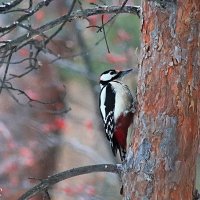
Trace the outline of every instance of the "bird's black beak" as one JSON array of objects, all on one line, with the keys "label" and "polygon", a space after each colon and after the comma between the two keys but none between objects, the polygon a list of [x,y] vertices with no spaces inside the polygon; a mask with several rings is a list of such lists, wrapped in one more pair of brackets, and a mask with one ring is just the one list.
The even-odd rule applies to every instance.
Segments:
[{"label": "bird's black beak", "polygon": [[121,78],[125,76],[133,70],[134,69],[129,69],[124,71],[118,72],[120,73],[119,77]]}]

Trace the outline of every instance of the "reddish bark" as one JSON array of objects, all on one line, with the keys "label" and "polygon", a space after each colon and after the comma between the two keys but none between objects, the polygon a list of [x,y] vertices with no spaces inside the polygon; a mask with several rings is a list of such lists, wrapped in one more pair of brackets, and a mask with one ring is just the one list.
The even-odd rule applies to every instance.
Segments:
[{"label": "reddish bark", "polygon": [[143,1],[142,24],[142,59],[139,73],[138,92],[138,110],[134,119],[134,129],[131,148],[129,148],[127,164],[126,166],[128,171],[124,176],[125,196],[133,200],[143,199],[162,200],[191,200],[195,185],[196,160],[199,141],[200,119],[200,40],[199,36],[200,28],[200,0],[188,0],[184,1],[178,0],[176,1],[162,1],[164,7],[160,6],[158,1]]}]

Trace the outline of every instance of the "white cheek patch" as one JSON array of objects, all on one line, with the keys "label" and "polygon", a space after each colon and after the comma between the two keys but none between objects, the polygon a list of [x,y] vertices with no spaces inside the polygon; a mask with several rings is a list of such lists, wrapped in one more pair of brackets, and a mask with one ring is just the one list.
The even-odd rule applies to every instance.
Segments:
[{"label": "white cheek patch", "polygon": [[101,81],[108,81],[112,79],[116,74],[112,74],[112,75],[109,73],[101,75],[100,80]]}]

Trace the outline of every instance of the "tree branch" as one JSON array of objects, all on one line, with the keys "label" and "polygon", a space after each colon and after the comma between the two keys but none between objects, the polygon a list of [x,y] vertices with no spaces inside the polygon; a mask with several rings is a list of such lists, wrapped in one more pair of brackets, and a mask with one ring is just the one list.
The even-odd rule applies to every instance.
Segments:
[{"label": "tree branch", "polygon": [[26,20],[31,16],[33,15],[39,10],[43,7],[46,6],[48,6],[51,1],[54,1],[52,0],[45,0],[43,1],[38,3],[35,7],[35,8],[30,11],[26,14],[20,17],[14,22],[10,25],[5,27],[0,27],[0,32],[4,33],[6,31],[10,31],[14,29],[18,24]]},{"label": "tree branch", "polygon": [[1,93],[3,88],[6,80],[6,78],[8,71],[10,61],[12,56],[13,50],[12,48],[8,58],[5,70],[2,82],[0,89],[0,95]]},{"label": "tree branch", "polygon": [[0,46],[0,50],[6,49],[7,50],[11,48],[16,47],[15,51],[16,50],[18,49],[17,47],[18,45],[22,45],[22,43],[29,41],[36,36],[52,29],[53,28],[61,24],[66,21],[71,21],[80,18],[86,18],[93,15],[104,14],[119,13],[117,12],[123,13],[136,14],[138,17],[140,12],[140,7],[138,6],[124,6],[123,8],[120,6],[96,6],[98,7],[82,10],[78,10],[73,12],[69,15],[67,14],[62,16],[36,29],[35,30],[34,32],[30,32],[21,36],[14,40],[6,42],[6,43]]},{"label": "tree branch", "polygon": [[2,3],[0,6],[0,12],[2,15],[2,13],[11,9],[21,3],[23,0],[16,0],[6,3]]},{"label": "tree branch", "polygon": [[120,175],[122,170],[122,165],[120,164],[115,165],[111,164],[101,164],[97,165],[93,165],[76,168],[73,168],[69,170],[63,172],[50,176],[46,179],[41,180],[41,182],[29,190],[20,197],[19,198],[18,200],[26,200],[34,196],[39,193],[46,191],[51,186],[59,182],[69,178],[85,174],[87,174],[95,172],[106,172],[115,173]]}]

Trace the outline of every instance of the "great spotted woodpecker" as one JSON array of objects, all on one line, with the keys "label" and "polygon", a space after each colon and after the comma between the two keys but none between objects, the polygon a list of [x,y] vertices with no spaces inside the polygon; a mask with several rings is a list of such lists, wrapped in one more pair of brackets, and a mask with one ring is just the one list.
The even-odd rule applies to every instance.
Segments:
[{"label": "great spotted woodpecker", "polygon": [[131,69],[124,71],[109,70],[104,72],[100,76],[100,84],[101,90],[99,100],[99,105],[102,118],[103,119],[106,136],[110,143],[113,154],[116,156],[118,149],[120,155],[121,161],[124,161],[126,153],[126,142],[128,129],[132,122],[133,115],[134,111],[134,103],[133,98],[129,89],[127,85],[124,84],[121,80],[121,78],[133,70]]}]

